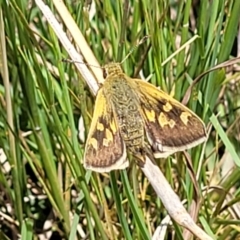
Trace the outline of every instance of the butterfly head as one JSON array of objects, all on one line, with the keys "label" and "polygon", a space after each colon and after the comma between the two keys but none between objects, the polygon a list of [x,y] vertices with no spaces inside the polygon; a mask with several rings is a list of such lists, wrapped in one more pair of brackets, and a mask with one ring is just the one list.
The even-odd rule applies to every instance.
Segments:
[{"label": "butterfly head", "polygon": [[120,63],[110,63],[106,65],[105,65],[103,69],[103,76],[105,79],[110,76],[113,75],[117,75],[123,72],[120,66]]}]

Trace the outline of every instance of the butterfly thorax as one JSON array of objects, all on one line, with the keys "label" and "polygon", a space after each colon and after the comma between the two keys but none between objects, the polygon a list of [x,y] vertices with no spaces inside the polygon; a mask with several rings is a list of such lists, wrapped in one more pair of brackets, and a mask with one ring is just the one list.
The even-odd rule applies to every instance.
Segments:
[{"label": "butterfly thorax", "polygon": [[144,158],[144,122],[142,118],[141,114],[139,110],[139,105],[138,98],[132,86],[129,82],[126,76],[119,67],[119,69],[117,68],[113,71],[107,72],[111,74],[107,78],[104,85],[104,93],[111,105],[123,139],[129,152],[140,160]]}]

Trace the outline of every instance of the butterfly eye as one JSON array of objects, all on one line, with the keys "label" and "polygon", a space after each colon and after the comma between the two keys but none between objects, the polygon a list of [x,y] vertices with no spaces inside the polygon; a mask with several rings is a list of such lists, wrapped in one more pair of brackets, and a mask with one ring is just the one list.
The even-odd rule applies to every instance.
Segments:
[{"label": "butterfly eye", "polygon": [[103,78],[105,79],[107,76],[107,72],[105,68],[103,68]]}]

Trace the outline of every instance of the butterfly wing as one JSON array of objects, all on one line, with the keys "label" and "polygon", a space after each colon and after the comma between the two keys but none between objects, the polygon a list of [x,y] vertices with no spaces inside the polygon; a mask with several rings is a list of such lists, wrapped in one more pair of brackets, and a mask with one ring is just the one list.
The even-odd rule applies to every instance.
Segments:
[{"label": "butterfly wing", "polygon": [[88,136],[85,149],[84,163],[84,167],[90,170],[101,172],[108,172],[112,170],[121,169],[128,167],[129,163],[127,159],[126,147],[124,142],[120,134],[120,132],[115,120],[112,108],[110,104],[106,102],[106,98],[103,94],[102,88],[100,89],[97,95],[93,117]]},{"label": "butterfly wing", "polygon": [[148,83],[138,79],[135,80],[138,89],[140,106],[140,110],[144,119],[147,138],[152,148],[155,158],[166,157],[174,152],[181,151],[191,148],[201,143],[206,140],[206,132],[204,124],[198,116],[179,102],[164,92],[158,89],[154,86]]}]

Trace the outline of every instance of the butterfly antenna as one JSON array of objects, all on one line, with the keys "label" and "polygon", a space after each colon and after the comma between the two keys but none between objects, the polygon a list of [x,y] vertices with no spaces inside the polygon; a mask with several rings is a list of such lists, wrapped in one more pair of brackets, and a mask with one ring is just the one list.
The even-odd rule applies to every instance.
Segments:
[{"label": "butterfly antenna", "polygon": [[78,61],[77,61],[70,59],[62,59],[63,62],[73,63],[77,63],[86,65],[87,66],[99,68],[103,69],[103,67],[90,64]]},{"label": "butterfly antenna", "polygon": [[136,48],[147,40],[150,36],[151,35],[147,35],[145,36],[140,40],[138,44],[133,47],[130,51],[124,58],[120,63],[121,64],[129,57]]}]

